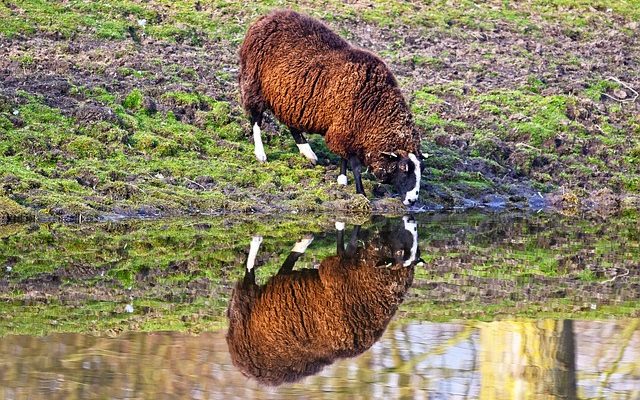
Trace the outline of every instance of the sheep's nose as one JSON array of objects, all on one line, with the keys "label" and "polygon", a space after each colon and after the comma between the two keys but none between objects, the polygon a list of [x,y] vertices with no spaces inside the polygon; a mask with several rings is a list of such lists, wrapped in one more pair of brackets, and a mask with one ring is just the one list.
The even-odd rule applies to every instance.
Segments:
[{"label": "sheep's nose", "polygon": [[416,199],[407,199],[403,201],[404,204],[408,206],[411,206],[416,203]]}]

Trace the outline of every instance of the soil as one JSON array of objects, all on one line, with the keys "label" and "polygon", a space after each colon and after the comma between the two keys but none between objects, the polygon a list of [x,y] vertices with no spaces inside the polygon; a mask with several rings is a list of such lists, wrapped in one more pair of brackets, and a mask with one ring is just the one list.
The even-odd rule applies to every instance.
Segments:
[{"label": "soil", "polygon": [[[581,31],[532,15],[529,28],[494,20],[490,29],[470,29],[464,35],[407,26],[383,27],[351,16],[330,22],[337,31],[348,32],[353,43],[381,54],[389,63],[409,100],[413,102],[415,89],[462,82],[456,93],[440,93],[444,101],[432,106],[431,111],[443,120],[464,122],[465,129],[449,124],[424,134],[436,160],[440,157],[439,149],[453,152],[459,159],[443,171],[443,178],[428,175],[421,204],[412,211],[478,207],[501,209],[515,207],[537,209],[551,207],[572,212],[576,208],[606,212],[625,206],[638,207],[638,194],[615,187],[610,181],[618,163],[610,154],[621,154],[624,144],[607,145],[594,135],[601,134],[603,119],[616,129],[632,131],[629,118],[640,113],[640,101],[634,100],[633,88],[640,91],[640,42],[637,29],[630,34],[626,20],[612,17],[612,24]],[[100,121],[127,127],[111,108],[87,93],[99,87],[122,101],[136,88],[145,95],[144,108],[151,113],[173,113],[179,121],[200,126],[199,111],[208,109],[206,103],[182,104],[162,96],[169,92],[196,92],[231,104],[231,117],[241,118],[236,80],[238,42],[200,38],[195,46],[185,42],[172,43],[134,32],[123,40],[100,39],[88,34],[78,34],[68,38],[42,33],[0,39],[0,102],[19,104],[27,101],[21,93],[39,96],[44,103],[77,120],[78,124],[90,125]],[[595,136],[593,140],[571,141],[559,134],[533,159],[519,151],[521,143],[499,136],[492,139],[492,153],[473,158],[471,153],[479,148],[474,135],[479,128],[490,132],[504,125],[503,117],[483,110],[469,96],[500,90],[520,90],[533,75],[540,83],[539,95],[574,95],[579,101],[567,107],[567,115]],[[561,178],[568,159],[561,157],[568,145],[581,147],[583,154],[570,159],[580,164],[580,157],[598,157],[611,167]],[[593,100],[583,94],[592,81],[611,78],[626,84]],[[455,180],[462,174],[481,177],[486,187],[475,189]],[[382,200],[367,208],[380,212],[394,211],[397,205]],[[94,187],[96,176],[80,175],[77,182],[86,187]],[[274,119],[268,119],[267,136],[275,136],[280,129]],[[190,183],[192,189],[213,189],[213,182]],[[338,196],[328,207],[342,207],[344,196]],[[10,120],[16,128],[27,123],[14,115]],[[551,181],[546,190],[541,190],[540,175]],[[168,214],[192,210],[164,211],[151,207],[155,214]],[[610,113],[607,106],[620,105],[622,112]],[[102,216],[119,212],[105,205]],[[333,166],[327,172],[326,181],[333,181]],[[60,212],[63,217],[76,215],[65,208]],[[37,63],[21,62],[26,53]],[[388,194],[388,189],[375,187],[374,192]],[[343,209],[360,208],[358,204],[346,204]],[[245,121],[243,127],[249,141],[249,126]],[[426,64],[417,61],[420,57],[434,61]],[[274,204],[282,200],[276,197],[267,202]],[[323,159],[320,164],[329,165],[329,159]],[[514,120],[527,116],[511,115]]]}]

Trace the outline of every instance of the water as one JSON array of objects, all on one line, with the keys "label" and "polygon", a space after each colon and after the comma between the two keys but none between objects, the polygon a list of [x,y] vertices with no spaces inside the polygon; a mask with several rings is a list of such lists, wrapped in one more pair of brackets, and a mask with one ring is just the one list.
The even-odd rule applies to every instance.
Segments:
[{"label": "water", "polygon": [[130,333],[115,338],[97,337],[79,334],[58,334],[44,337],[10,336],[0,341],[0,396],[4,399],[141,398],[158,399],[181,398],[206,399],[247,398],[274,399],[285,397],[308,398],[389,398],[444,399],[585,398],[638,399],[640,394],[640,319],[605,322],[560,320],[441,323],[417,322],[392,324],[380,340],[358,358],[338,360],[316,375],[291,385],[265,387],[242,375],[231,362],[223,330],[193,335],[174,333]]},{"label": "water", "polygon": [[560,399],[585,398],[640,399],[640,256],[637,218],[633,214],[604,220],[568,218],[546,215],[456,214],[362,221],[355,219],[211,219],[195,221],[130,221],[93,225],[0,226],[0,393],[2,399],[140,398],[159,399],[275,398]]}]

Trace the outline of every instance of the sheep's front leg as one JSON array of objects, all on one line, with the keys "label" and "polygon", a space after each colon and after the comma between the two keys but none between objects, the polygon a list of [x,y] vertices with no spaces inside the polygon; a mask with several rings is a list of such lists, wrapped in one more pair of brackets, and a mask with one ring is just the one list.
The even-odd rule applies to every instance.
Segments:
[{"label": "sheep's front leg", "polygon": [[303,155],[314,164],[317,164],[318,159],[316,155],[311,148],[306,139],[301,131],[290,127],[289,129],[292,135],[301,154]]},{"label": "sheep's front leg", "polygon": [[291,273],[296,262],[306,251],[307,247],[310,245],[314,238],[312,234],[306,236],[295,244],[287,258],[279,270],[277,274],[286,274]]},{"label": "sheep's front leg", "polygon": [[265,162],[267,159],[263,144],[261,138],[262,112],[252,111],[250,120],[252,125],[254,145],[254,153],[258,161]]},{"label": "sheep's front leg", "polygon": [[361,178],[361,163],[357,156],[351,155],[349,159],[354,177],[356,188],[356,193],[360,194],[365,195]]},{"label": "sheep's front leg", "polygon": [[263,239],[261,236],[254,236],[251,241],[246,263],[246,268],[244,278],[244,282],[248,285],[255,284],[255,262],[258,251]]},{"label": "sheep's front leg", "polygon": [[347,185],[347,182],[348,183],[346,174],[347,168],[347,160],[343,158],[342,157],[340,164],[340,174],[337,179],[337,183],[340,185]]},{"label": "sheep's front leg", "polygon": [[353,230],[348,245],[347,243],[346,251],[346,255],[350,257],[354,256],[357,249],[357,244],[358,238],[360,234],[361,227],[360,225],[356,225]]}]

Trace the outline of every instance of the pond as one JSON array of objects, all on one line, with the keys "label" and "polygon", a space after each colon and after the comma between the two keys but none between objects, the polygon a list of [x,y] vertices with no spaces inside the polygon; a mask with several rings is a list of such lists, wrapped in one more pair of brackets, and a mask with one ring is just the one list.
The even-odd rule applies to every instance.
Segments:
[{"label": "pond", "polygon": [[467,212],[387,218],[306,216],[255,217],[243,216],[151,221],[130,220],[78,225],[51,223],[0,226],[0,399],[63,398],[381,398],[587,398],[640,399],[640,236],[637,215],[631,213],[605,219],[540,214]]}]

